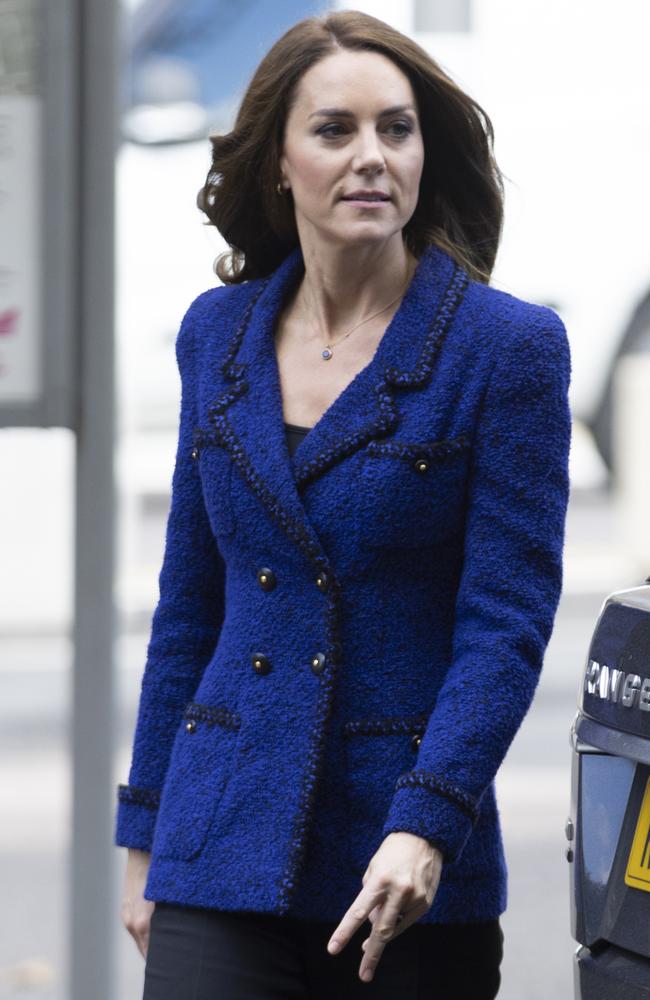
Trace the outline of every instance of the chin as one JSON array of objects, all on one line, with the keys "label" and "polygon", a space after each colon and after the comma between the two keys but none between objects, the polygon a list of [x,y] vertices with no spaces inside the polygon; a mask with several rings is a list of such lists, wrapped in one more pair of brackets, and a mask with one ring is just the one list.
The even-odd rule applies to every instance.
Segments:
[{"label": "chin", "polygon": [[354,244],[368,244],[385,242],[388,239],[395,233],[395,228],[377,225],[366,223],[349,227],[334,234],[334,238],[347,245]]}]

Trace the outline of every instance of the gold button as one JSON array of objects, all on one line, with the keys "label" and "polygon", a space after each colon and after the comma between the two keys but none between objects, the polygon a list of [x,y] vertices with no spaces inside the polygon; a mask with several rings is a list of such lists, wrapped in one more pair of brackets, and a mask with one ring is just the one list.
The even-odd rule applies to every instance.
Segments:
[{"label": "gold button", "polygon": [[191,455],[192,459],[198,459],[199,455],[199,450],[197,446],[196,445],[192,448]]},{"label": "gold button", "polygon": [[188,733],[192,733],[195,731],[196,727],[196,721],[194,720],[189,720],[186,724],[186,730]]},{"label": "gold button", "polygon": [[314,673],[318,675],[325,669],[326,663],[326,659],[325,655],[321,652],[317,652],[314,656],[311,661],[311,668]]},{"label": "gold button", "polygon": [[411,746],[414,751],[417,751],[421,743],[422,737],[418,734],[414,734],[411,740]]},{"label": "gold button", "polygon": [[428,463],[425,458],[420,457],[414,462],[415,468],[418,472],[423,473],[428,470]]},{"label": "gold button", "polygon": [[269,591],[275,587],[277,582],[275,574],[271,568],[267,567],[261,567],[257,573],[257,578],[260,585],[264,590]]},{"label": "gold button", "polygon": [[267,674],[271,669],[271,665],[268,657],[263,652],[256,652],[251,655],[251,659],[253,667],[258,674]]}]

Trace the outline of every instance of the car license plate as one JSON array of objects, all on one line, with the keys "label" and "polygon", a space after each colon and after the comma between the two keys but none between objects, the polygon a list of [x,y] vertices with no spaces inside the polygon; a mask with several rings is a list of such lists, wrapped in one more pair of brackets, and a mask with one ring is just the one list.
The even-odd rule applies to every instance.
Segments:
[{"label": "car license plate", "polygon": [[625,874],[625,883],[629,886],[650,892],[650,777],[648,777],[643,798],[636,825],[634,836]]}]

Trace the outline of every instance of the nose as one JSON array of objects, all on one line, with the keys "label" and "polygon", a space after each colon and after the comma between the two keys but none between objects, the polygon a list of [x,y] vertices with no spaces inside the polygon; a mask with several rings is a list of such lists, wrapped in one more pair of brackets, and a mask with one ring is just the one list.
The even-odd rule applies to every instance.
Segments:
[{"label": "nose", "polygon": [[374,126],[364,129],[360,129],[357,140],[353,162],[353,170],[361,172],[374,172],[383,170],[385,166],[384,158]]}]

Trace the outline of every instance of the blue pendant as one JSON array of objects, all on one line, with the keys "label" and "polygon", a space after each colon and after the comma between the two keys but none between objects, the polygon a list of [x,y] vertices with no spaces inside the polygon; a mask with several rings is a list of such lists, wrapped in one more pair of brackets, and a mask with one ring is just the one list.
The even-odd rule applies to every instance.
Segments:
[{"label": "blue pendant", "polygon": [[331,350],[329,348],[325,348],[321,353],[322,353],[322,357],[324,360],[328,360],[331,358],[332,354]]}]

